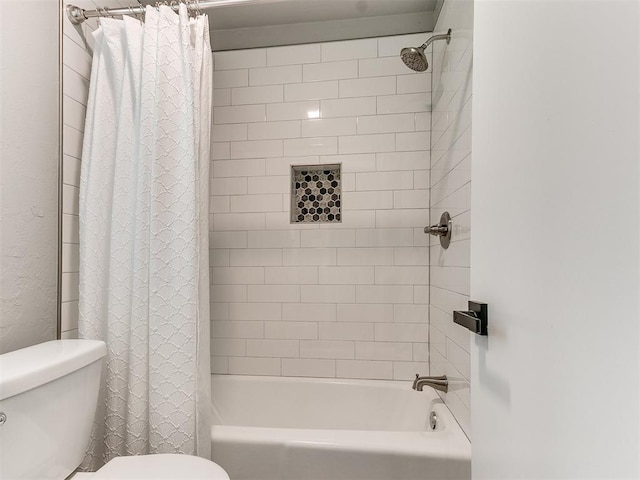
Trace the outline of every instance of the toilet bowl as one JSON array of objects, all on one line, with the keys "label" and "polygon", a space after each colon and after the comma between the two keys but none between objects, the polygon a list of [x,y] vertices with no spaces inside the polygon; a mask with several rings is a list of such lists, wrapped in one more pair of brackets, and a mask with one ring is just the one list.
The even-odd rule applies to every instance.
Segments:
[{"label": "toilet bowl", "polygon": [[[0,464],[0,480],[63,480],[69,477],[81,463],[87,447],[97,403],[102,364],[106,349],[104,342],[89,340],[56,340],[0,355],[0,450],[2,457]],[[75,473],[72,480],[230,480],[225,471],[213,462],[196,456],[177,454],[151,454],[115,458],[94,473]]]}]

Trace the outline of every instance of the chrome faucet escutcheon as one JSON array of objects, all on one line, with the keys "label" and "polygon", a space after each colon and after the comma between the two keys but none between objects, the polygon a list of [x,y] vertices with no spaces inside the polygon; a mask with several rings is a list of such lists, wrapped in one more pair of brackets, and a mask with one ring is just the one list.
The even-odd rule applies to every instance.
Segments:
[{"label": "chrome faucet escutcheon", "polygon": [[432,235],[439,237],[440,243],[443,248],[446,249],[449,247],[451,239],[452,233],[452,222],[450,214],[447,212],[445,212],[441,215],[439,224],[424,227],[424,233]]},{"label": "chrome faucet escutcheon", "polygon": [[448,390],[448,380],[446,375],[436,376],[420,376],[417,373],[413,383],[412,388],[417,391],[422,391],[425,385],[446,393]]}]

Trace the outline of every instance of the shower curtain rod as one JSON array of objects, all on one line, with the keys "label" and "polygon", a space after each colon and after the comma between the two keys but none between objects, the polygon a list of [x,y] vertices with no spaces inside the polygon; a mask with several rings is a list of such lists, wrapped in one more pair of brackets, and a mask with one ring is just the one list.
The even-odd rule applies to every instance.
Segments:
[{"label": "shower curtain rod", "polygon": [[[79,25],[89,18],[100,17],[109,17],[127,15],[140,15],[144,13],[146,7],[141,4],[133,6],[114,8],[98,8],[95,10],[86,10],[70,4],[66,6],[67,16],[72,24]],[[167,5],[175,11],[179,9],[180,4],[185,4],[190,11],[198,12],[203,9],[232,6],[250,4],[268,4],[281,2],[286,0],[196,0],[192,1],[184,1],[178,2],[174,1],[168,2],[160,2],[153,4],[154,6],[161,5]]]}]

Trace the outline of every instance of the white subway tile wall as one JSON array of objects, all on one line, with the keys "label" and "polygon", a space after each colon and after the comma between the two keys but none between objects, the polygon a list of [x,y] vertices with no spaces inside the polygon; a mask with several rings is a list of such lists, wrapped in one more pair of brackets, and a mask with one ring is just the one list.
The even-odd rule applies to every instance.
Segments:
[{"label": "white subway tile wall", "polygon": [[[451,43],[437,42],[433,43],[433,100],[431,143],[431,177],[428,181],[431,189],[430,211],[432,224],[437,223],[441,214],[448,210],[453,220],[453,233],[449,250],[443,250],[436,239],[430,240],[430,357],[432,374],[446,374],[449,378],[452,388],[442,396],[465,432],[470,435],[470,332],[451,321],[453,310],[466,310],[469,298],[470,260],[470,247],[471,129],[473,0],[465,0],[458,2],[444,2],[435,30],[442,33],[451,27],[454,33]],[[403,83],[403,89],[416,89],[410,80]]]},{"label": "white subway tile wall", "polygon": [[[428,374],[429,276],[429,248],[421,230],[429,221],[431,90],[431,70],[418,74],[405,67],[398,57],[401,46],[420,44],[428,33],[380,38],[214,53],[214,113],[211,197],[212,368],[215,373],[389,379],[410,380],[415,373]],[[301,225],[290,223],[290,165],[318,165],[342,163],[342,223]]]},{"label": "white subway tile wall", "polygon": [[[63,173],[62,198],[62,257],[61,266],[62,272],[61,295],[62,300],[61,313],[61,338],[77,338],[78,326],[79,236],[78,205],[82,143],[91,68],[93,41],[92,33],[99,25],[95,18],[74,27],[65,16],[63,20],[62,53],[61,65],[62,75],[62,96],[63,150],[62,167]],[[129,5],[123,0],[110,0],[98,2],[87,0],[78,0],[73,3],[82,8],[94,10],[99,7],[125,7]]]},{"label": "white subway tile wall", "polygon": [[[211,199],[212,367],[217,372],[232,373],[399,379],[409,379],[415,371],[427,372],[426,338],[415,333],[415,324],[428,325],[427,299],[415,288],[426,283],[428,251],[418,232],[428,219],[430,101],[431,73],[415,74],[398,64],[396,46],[416,43],[417,35],[394,37],[215,54],[212,195]],[[75,28],[65,18],[63,42],[63,190],[62,329],[65,339],[77,336],[78,306],[78,195],[81,148],[93,42],[91,33],[97,26],[95,19]],[[341,163],[344,174],[344,218],[340,225],[290,225],[289,220],[289,165]],[[393,323],[391,330],[373,328],[376,323]],[[98,6],[87,0],[79,6],[92,9]],[[406,343],[395,340],[417,334]],[[112,1],[113,6],[127,6],[121,1]]]}]

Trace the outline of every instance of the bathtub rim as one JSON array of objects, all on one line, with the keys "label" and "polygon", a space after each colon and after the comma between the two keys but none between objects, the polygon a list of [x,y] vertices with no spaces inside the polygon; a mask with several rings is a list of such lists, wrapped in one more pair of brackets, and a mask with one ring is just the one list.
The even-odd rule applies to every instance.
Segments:
[{"label": "bathtub rim", "polygon": [[[426,396],[425,400],[441,419],[437,430],[411,431],[385,430],[365,430],[265,427],[212,424],[211,429],[212,442],[219,440],[229,441],[240,444],[262,442],[269,444],[285,444],[292,446],[314,445],[318,448],[338,448],[345,451],[367,449],[390,453],[400,453],[414,455],[423,455],[426,449],[431,453],[447,458],[462,460],[470,459],[471,453],[471,443],[448,407],[437,391],[431,388],[425,388],[423,392],[415,392]],[[401,390],[412,388],[410,381],[337,378],[305,377],[288,377],[224,374],[212,374],[212,390],[214,386],[214,378],[226,382],[232,381],[278,383],[308,383],[357,385],[389,388]]]}]

